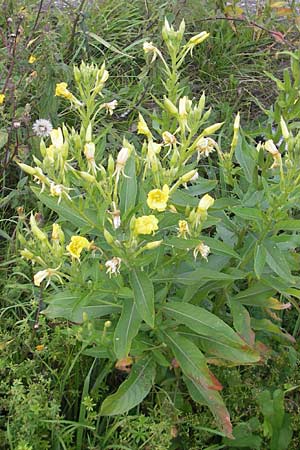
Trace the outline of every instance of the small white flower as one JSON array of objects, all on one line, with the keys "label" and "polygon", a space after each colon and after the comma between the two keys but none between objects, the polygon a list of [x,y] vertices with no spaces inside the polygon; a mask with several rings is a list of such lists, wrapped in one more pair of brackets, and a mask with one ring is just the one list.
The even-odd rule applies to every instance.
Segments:
[{"label": "small white flower", "polygon": [[51,277],[56,277],[62,285],[63,283],[63,281],[59,272],[57,272],[59,268],[59,267],[55,269],[53,269],[49,268],[38,272],[34,275],[34,285],[40,287],[41,284],[44,279],[48,278],[48,283],[47,281],[46,288],[49,285]]},{"label": "small white flower", "polygon": [[210,153],[214,152],[217,146],[217,143],[211,138],[210,137],[206,138],[202,137],[198,142],[196,146],[196,148],[198,152],[198,160],[203,157],[207,157],[211,154]]},{"label": "small white flower", "polygon": [[210,247],[206,245],[202,242],[200,242],[198,246],[196,246],[193,253],[195,259],[195,261],[199,253],[207,262],[207,258],[210,253]]},{"label": "small white flower", "polygon": [[39,137],[48,137],[53,129],[53,127],[50,121],[46,119],[39,119],[35,121],[32,127],[32,129],[35,135]]},{"label": "small white flower", "polygon": [[110,261],[109,259],[105,264],[106,269],[107,267],[106,273],[109,275],[110,279],[112,275],[116,275],[121,272],[119,271],[121,263],[121,258],[117,257],[113,257]]}]

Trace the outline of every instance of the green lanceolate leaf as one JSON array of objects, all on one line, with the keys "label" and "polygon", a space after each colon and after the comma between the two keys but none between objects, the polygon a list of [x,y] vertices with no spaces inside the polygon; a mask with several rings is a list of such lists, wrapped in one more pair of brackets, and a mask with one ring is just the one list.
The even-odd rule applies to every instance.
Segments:
[{"label": "green lanceolate leaf", "polygon": [[245,340],[250,346],[254,345],[255,338],[255,334],[251,328],[250,321],[250,317],[249,313],[245,307],[241,303],[233,301],[229,302],[231,312],[233,319],[233,324],[235,329]]},{"label": "green lanceolate leaf", "polygon": [[141,322],[141,318],[137,311],[136,305],[132,299],[127,299],[123,301],[122,312],[114,333],[114,351],[116,355],[117,359],[122,359],[127,357],[130,351],[132,339],[135,337],[139,329]]},{"label": "green lanceolate leaf", "polygon": [[239,345],[244,343],[229,325],[228,325],[215,315],[205,309],[188,303],[178,302],[171,302],[167,303],[163,308],[164,313],[168,316],[176,320],[180,323],[185,325],[198,334],[205,336],[214,336],[215,339],[225,340],[232,345]]},{"label": "green lanceolate leaf", "polygon": [[293,280],[291,272],[289,268],[288,263],[284,256],[276,244],[270,241],[265,241],[263,244],[266,250],[266,261],[269,267],[278,275],[285,281],[293,283]]},{"label": "green lanceolate leaf", "polygon": [[116,393],[107,397],[102,404],[100,412],[101,415],[114,415],[123,414],[139,404],[148,394],[154,382],[155,374],[155,363],[149,358],[145,359],[142,359],[133,366],[130,374],[127,380],[122,383]]},{"label": "green lanceolate leaf", "polygon": [[272,289],[261,282],[257,282],[248,288],[239,292],[239,293],[230,300],[240,303],[244,305],[262,307],[271,307],[267,304],[267,300],[272,297],[276,293],[276,289]]},{"label": "green lanceolate leaf", "polygon": [[146,273],[138,269],[133,269],[130,274],[130,283],[133,290],[134,298],[134,302],[136,306],[138,312],[141,317],[149,326],[153,328],[154,326],[155,313],[154,308],[154,291],[153,284]]},{"label": "green lanceolate leaf", "polygon": [[126,214],[134,208],[136,200],[137,190],[137,183],[135,167],[135,160],[134,155],[132,155],[127,162],[126,167],[126,177],[123,176],[120,191],[120,208],[122,215]]},{"label": "green lanceolate leaf", "polygon": [[187,303],[169,302],[163,309],[164,313],[168,316],[185,325],[199,335],[202,348],[209,353],[217,356],[222,359],[231,361],[235,363],[246,364],[259,361],[260,357],[259,354],[237,335],[231,327],[215,315],[204,309]]},{"label": "green lanceolate leaf", "polygon": [[263,245],[257,243],[255,247],[254,256],[254,271],[258,279],[260,279],[261,275],[263,272],[266,262],[266,251]]},{"label": "green lanceolate leaf", "polygon": [[298,219],[290,219],[288,220],[284,220],[280,221],[275,224],[275,230],[278,231],[282,230],[283,231],[300,231],[300,220]]},{"label": "green lanceolate leaf", "polygon": [[239,135],[238,143],[235,152],[235,156],[238,162],[243,169],[246,178],[249,183],[251,183],[253,179],[254,169],[255,171],[257,157],[256,150],[248,144],[243,136]]},{"label": "green lanceolate leaf", "polygon": [[71,223],[76,227],[83,228],[81,227],[86,227],[89,229],[93,229],[95,225],[90,219],[90,218],[84,215],[83,212],[81,216],[78,212],[74,211],[74,206],[69,206],[68,202],[63,199],[58,205],[58,201],[57,197],[52,197],[46,193],[41,193],[39,189],[31,185],[31,189],[38,198],[43,203],[50,209],[56,212],[61,218],[66,220]]},{"label": "green lanceolate leaf", "polygon": [[[231,425],[229,415],[222,398],[218,391],[222,390],[222,386],[207,366],[206,360],[204,356],[194,343],[177,333],[169,331],[165,331],[164,334],[167,341],[170,345],[175,357],[179,364],[182,371],[186,377],[186,381],[188,388],[195,389],[196,393],[192,397],[196,400],[206,404],[211,410],[226,436],[231,435]],[[227,419],[224,421],[225,416]]]},{"label": "green lanceolate leaf", "polygon": [[96,318],[115,313],[120,311],[120,306],[110,301],[100,298],[104,295],[107,296],[107,293],[104,294],[99,291],[90,293],[72,292],[68,290],[65,290],[45,300],[50,304],[43,312],[47,317],[52,319],[59,318],[63,318],[80,324],[83,320],[83,313],[87,314],[89,319]]},{"label": "green lanceolate leaf", "polygon": [[206,282],[211,280],[218,281],[216,280],[227,281],[233,281],[237,279],[242,279],[246,274],[240,271],[235,274],[228,274],[216,271],[217,270],[209,269],[202,267],[201,268],[187,272],[179,273],[172,275],[166,275],[168,276],[160,275],[156,275],[155,280],[163,282],[164,281],[173,281],[185,285],[193,285],[197,284],[202,281]]}]

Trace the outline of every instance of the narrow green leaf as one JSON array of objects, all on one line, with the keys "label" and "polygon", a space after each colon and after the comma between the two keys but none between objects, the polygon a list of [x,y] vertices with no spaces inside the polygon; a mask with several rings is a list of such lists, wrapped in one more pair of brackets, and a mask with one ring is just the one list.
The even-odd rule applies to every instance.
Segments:
[{"label": "narrow green leaf", "polygon": [[257,158],[257,154],[256,150],[251,147],[247,142],[244,137],[239,134],[238,142],[235,151],[235,156],[238,162],[243,169],[246,179],[250,184],[253,180],[253,176],[256,165]]},{"label": "narrow green leaf", "polygon": [[234,207],[230,209],[234,214],[246,220],[262,220],[263,216],[262,211],[256,208],[242,207]]},{"label": "narrow green leaf", "polygon": [[92,32],[85,33],[94,39],[102,45],[113,52],[131,59],[134,57],[128,54],[124,53],[110,43],[108,42],[98,35]]},{"label": "narrow green leaf", "polygon": [[256,243],[254,255],[254,271],[258,279],[260,279],[264,269],[266,261],[266,251],[263,245]]},{"label": "narrow green leaf", "polygon": [[300,220],[298,219],[290,219],[288,220],[283,220],[276,223],[274,229],[277,231],[281,231],[279,230],[286,231],[300,231]]},{"label": "narrow green leaf", "polygon": [[1,131],[0,129],[0,150],[3,146],[4,147],[8,140],[8,135],[7,131],[2,129]]},{"label": "narrow green leaf", "polygon": [[[80,324],[83,320],[83,313],[87,314],[89,319],[94,318],[98,318],[106,315],[115,313],[120,311],[120,306],[110,301],[101,300],[101,295],[101,292],[84,293],[78,292],[72,292],[65,290],[45,300],[50,304],[43,312],[47,317],[52,319],[59,318],[63,318]],[[102,294],[102,295],[102,296],[106,297],[108,293]]]},{"label": "narrow green leaf", "polygon": [[155,363],[149,358],[139,360],[132,368],[128,379],[121,384],[116,393],[109,396],[104,400],[101,407],[100,414],[106,416],[123,414],[139,404],[148,394],[154,382],[155,374]]},{"label": "narrow green leaf", "polygon": [[137,191],[137,181],[135,167],[135,158],[133,153],[126,164],[126,170],[125,168],[126,177],[123,176],[120,189],[120,208],[122,215],[127,214],[132,210],[135,206]]},{"label": "narrow green leaf", "polygon": [[192,271],[171,275],[155,275],[155,281],[173,281],[181,284],[188,285],[194,285],[202,281],[218,280],[231,281],[244,278],[245,274],[240,272],[233,274],[227,274],[203,267]]},{"label": "narrow green leaf", "polygon": [[266,250],[266,261],[268,265],[271,269],[284,280],[293,283],[292,275],[287,262],[284,256],[276,244],[270,241],[265,241],[263,244]]},{"label": "narrow green leaf", "polygon": [[218,424],[223,432],[227,437],[232,439],[232,426],[229,413],[219,393],[215,391],[210,391],[206,399],[203,395],[203,390],[199,384],[193,379],[188,377],[184,377],[184,381],[193,400],[198,403],[207,405],[213,413]]},{"label": "narrow green leaf", "polygon": [[212,335],[217,339],[228,342],[234,345],[239,345],[244,343],[231,327],[214,314],[201,307],[187,303],[170,301],[163,307],[163,311],[170,317],[175,319],[180,323],[184,324],[192,330],[201,335],[208,336]]},{"label": "narrow green leaf", "polygon": [[127,357],[130,351],[132,339],[135,337],[139,329],[141,323],[141,319],[137,311],[136,305],[132,299],[127,299],[123,301],[122,312],[115,330],[114,335],[114,351],[116,355],[117,359],[122,359]]},{"label": "narrow green leaf", "polygon": [[239,335],[243,337],[248,344],[248,345],[253,346],[255,341],[255,335],[252,329],[251,329],[249,312],[247,310],[243,305],[238,302],[230,301],[229,303],[232,316],[233,320],[233,324],[235,329],[239,334]]},{"label": "narrow green leaf", "polygon": [[239,292],[240,293],[233,297],[232,300],[243,304],[243,305],[263,307],[270,307],[266,305],[266,300],[276,294],[276,289],[273,289],[260,282],[257,282],[248,288]]},{"label": "narrow green leaf", "polygon": [[155,312],[154,311],[154,291],[153,284],[146,273],[138,269],[133,269],[130,275],[130,283],[133,290],[134,297],[134,301],[138,312],[141,317],[150,327],[154,327]]}]

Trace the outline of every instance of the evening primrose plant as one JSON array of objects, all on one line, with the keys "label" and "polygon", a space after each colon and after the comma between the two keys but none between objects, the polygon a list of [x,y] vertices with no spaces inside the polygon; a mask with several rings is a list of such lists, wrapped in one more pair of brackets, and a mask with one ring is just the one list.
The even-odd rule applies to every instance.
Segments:
[{"label": "evening primrose plant", "polygon": [[[101,92],[109,75],[105,68],[83,63],[74,69],[76,92],[70,92],[65,82],[58,83],[54,94],[64,98],[81,118],[81,129],[77,130],[65,124],[60,128],[51,130],[49,138],[41,139],[40,158],[34,157],[32,166],[19,162],[20,168],[33,177],[32,192],[53,212],[54,222],[43,227],[32,213],[29,222],[24,221],[24,231],[19,237],[23,247],[21,254],[34,268],[33,284],[42,291],[47,308],[42,312],[50,319],[62,318],[77,324],[90,321],[92,332],[85,349],[86,354],[107,360],[107,365],[130,374],[116,392],[108,396],[101,405],[100,415],[116,415],[129,411],[143,400],[156,382],[162,383],[169,398],[185,385],[193,400],[209,406],[222,432],[228,437],[233,437],[229,414],[220,394],[222,387],[207,364],[228,365],[252,364],[261,362],[267,348],[261,342],[265,330],[285,342],[293,339],[271,320],[277,315],[271,310],[281,310],[291,305],[280,300],[297,294],[297,283],[289,268],[293,255],[286,259],[278,254],[282,245],[290,250],[297,246],[297,238],[277,239],[276,220],[288,219],[290,204],[286,204],[279,215],[278,206],[271,201],[285,185],[287,166],[272,165],[272,160],[281,161],[270,143],[258,149],[247,147],[239,127],[239,115],[235,121],[231,150],[223,152],[212,136],[223,124],[207,124],[211,110],[206,110],[204,93],[197,102],[183,95],[179,84],[180,68],[188,54],[209,36],[204,32],[184,42],[184,22],[177,31],[166,20],[162,33],[167,52],[147,42],[143,46],[150,64],[161,62],[165,78],[166,95],[156,101],[161,111],[154,116],[139,113],[137,119],[137,136],[134,144],[125,138],[115,155],[100,152],[94,125],[102,114],[113,114],[117,102],[102,103]],[[219,168],[218,177],[206,179],[202,161],[214,156]],[[269,216],[276,207],[276,216]],[[232,196],[228,195],[228,188],[232,188]]]}]

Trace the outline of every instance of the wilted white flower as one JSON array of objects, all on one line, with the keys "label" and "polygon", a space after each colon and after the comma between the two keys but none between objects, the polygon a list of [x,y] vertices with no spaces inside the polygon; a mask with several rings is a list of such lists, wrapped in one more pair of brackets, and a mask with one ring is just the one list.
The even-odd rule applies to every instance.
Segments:
[{"label": "wilted white flower", "polygon": [[46,119],[39,119],[35,121],[32,127],[32,129],[35,135],[39,137],[48,137],[53,129],[53,127],[50,121]]},{"label": "wilted white flower", "polygon": [[118,274],[121,263],[121,258],[117,257],[113,257],[110,261],[109,259],[105,264],[106,269],[107,268],[106,272],[109,276],[110,277],[114,274]]},{"label": "wilted white flower", "polygon": [[198,252],[207,262],[207,256],[209,255],[210,251],[210,247],[206,245],[202,242],[200,242],[195,248],[193,252],[194,258],[196,259],[198,255]]},{"label": "wilted white flower", "polygon": [[112,115],[114,110],[118,104],[117,100],[113,100],[113,101],[105,103],[104,103],[100,106],[100,110],[101,109],[105,108],[106,112],[107,115],[109,113],[111,115]]},{"label": "wilted white flower", "polygon": [[198,142],[196,146],[196,148],[198,152],[198,160],[203,157],[207,157],[211,154],[210,153],[214,152],[217,147],[218,144],[211,138],[209,137],[206,138],[202,137]]}]

